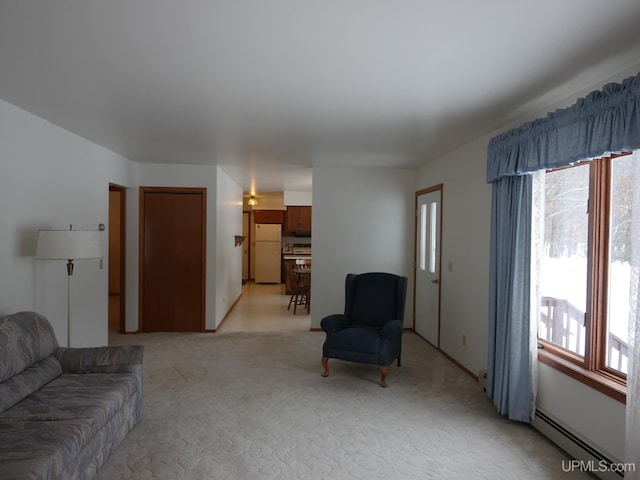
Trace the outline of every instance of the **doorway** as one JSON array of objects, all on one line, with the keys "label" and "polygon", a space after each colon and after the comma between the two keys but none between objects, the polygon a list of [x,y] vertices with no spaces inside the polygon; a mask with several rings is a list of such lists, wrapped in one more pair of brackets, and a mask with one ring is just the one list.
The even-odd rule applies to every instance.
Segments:
[{"label": "doorway", "polygon": [[108,325],[109,331],[121,333],[125,330],[125,218],[125,199],[126,189],[117,185],[109,184],[109,193],[108,256],[109,260],[108,269]]},{"label": "doorway", "polygon": [[416,193],[415,259],[414,280],[414,324],[415,332],[437,348],[439,348],[440,327],[441,253],[442,210],[441,206],[443,185],[439,184]]},{"label": "doorway", "polygon": [[245,239],[242,244],[243,251],[242,252],[242,285],[246,284],[250,278],[250,255],[249,246],[252,239],[250,233],[250,212],[246,211],[243,211],[243,229],[242,234]]},{"label": "doorway", "polygon": [[206,189],[195,188],[140,187],[140,194],[140,284],[141,332],[205,331],[206,205]]}]

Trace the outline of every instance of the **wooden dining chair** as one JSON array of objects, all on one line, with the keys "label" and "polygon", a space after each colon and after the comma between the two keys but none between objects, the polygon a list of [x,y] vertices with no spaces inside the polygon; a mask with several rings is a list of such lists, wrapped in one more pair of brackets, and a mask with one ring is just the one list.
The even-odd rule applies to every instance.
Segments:
[{"label": "wooden dining chair", "polygon": [[300,275],[295,272],[296,266],[293,262],[285,262],[285,272],[289,280],[292,294],[288,306],[287,310],[290,310],[292,303],[294,307],[294,315],[296,314],[298,305],[303,305],[308,313],[310,312],[310,282],[303,277],[308,277],[308,275]]}]

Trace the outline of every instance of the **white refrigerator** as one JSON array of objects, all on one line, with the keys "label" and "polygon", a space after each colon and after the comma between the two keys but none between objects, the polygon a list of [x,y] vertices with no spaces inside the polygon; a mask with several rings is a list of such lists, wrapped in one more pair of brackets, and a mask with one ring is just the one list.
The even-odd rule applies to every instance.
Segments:
[{"label": "white refrigerator", "polygon": [[280,283],[281,279],[281,224],[256,224],[255,251],[255,283]]}]

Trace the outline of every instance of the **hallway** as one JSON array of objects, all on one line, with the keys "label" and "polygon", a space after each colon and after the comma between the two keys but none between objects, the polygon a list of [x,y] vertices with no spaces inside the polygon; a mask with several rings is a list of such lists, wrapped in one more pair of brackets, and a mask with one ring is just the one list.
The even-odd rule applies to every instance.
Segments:
[{"label": "hallway", "polygon": [[284,294],[285,284],[274,285],[270,284],[257,284],[250,282],[243,286],[242,295],[219,327],[217,332],[245,332],[310,331],[310,315],[298,308],[298,313],[293,315],[293,305],[291,310],[287,310],[290,296]]}]

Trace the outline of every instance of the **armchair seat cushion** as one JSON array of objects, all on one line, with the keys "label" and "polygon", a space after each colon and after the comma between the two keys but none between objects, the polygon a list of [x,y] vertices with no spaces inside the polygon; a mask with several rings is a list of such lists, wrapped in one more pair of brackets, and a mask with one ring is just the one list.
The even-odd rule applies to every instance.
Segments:
[{"label": "armchair seat cushion", "polygon": [[376,356],[380,349],[381,341],[380,333],[378,329],[366,327],[351,327],[335,332],[330,338],[328,347],[332,350],[340,350],[375,354]]}]

